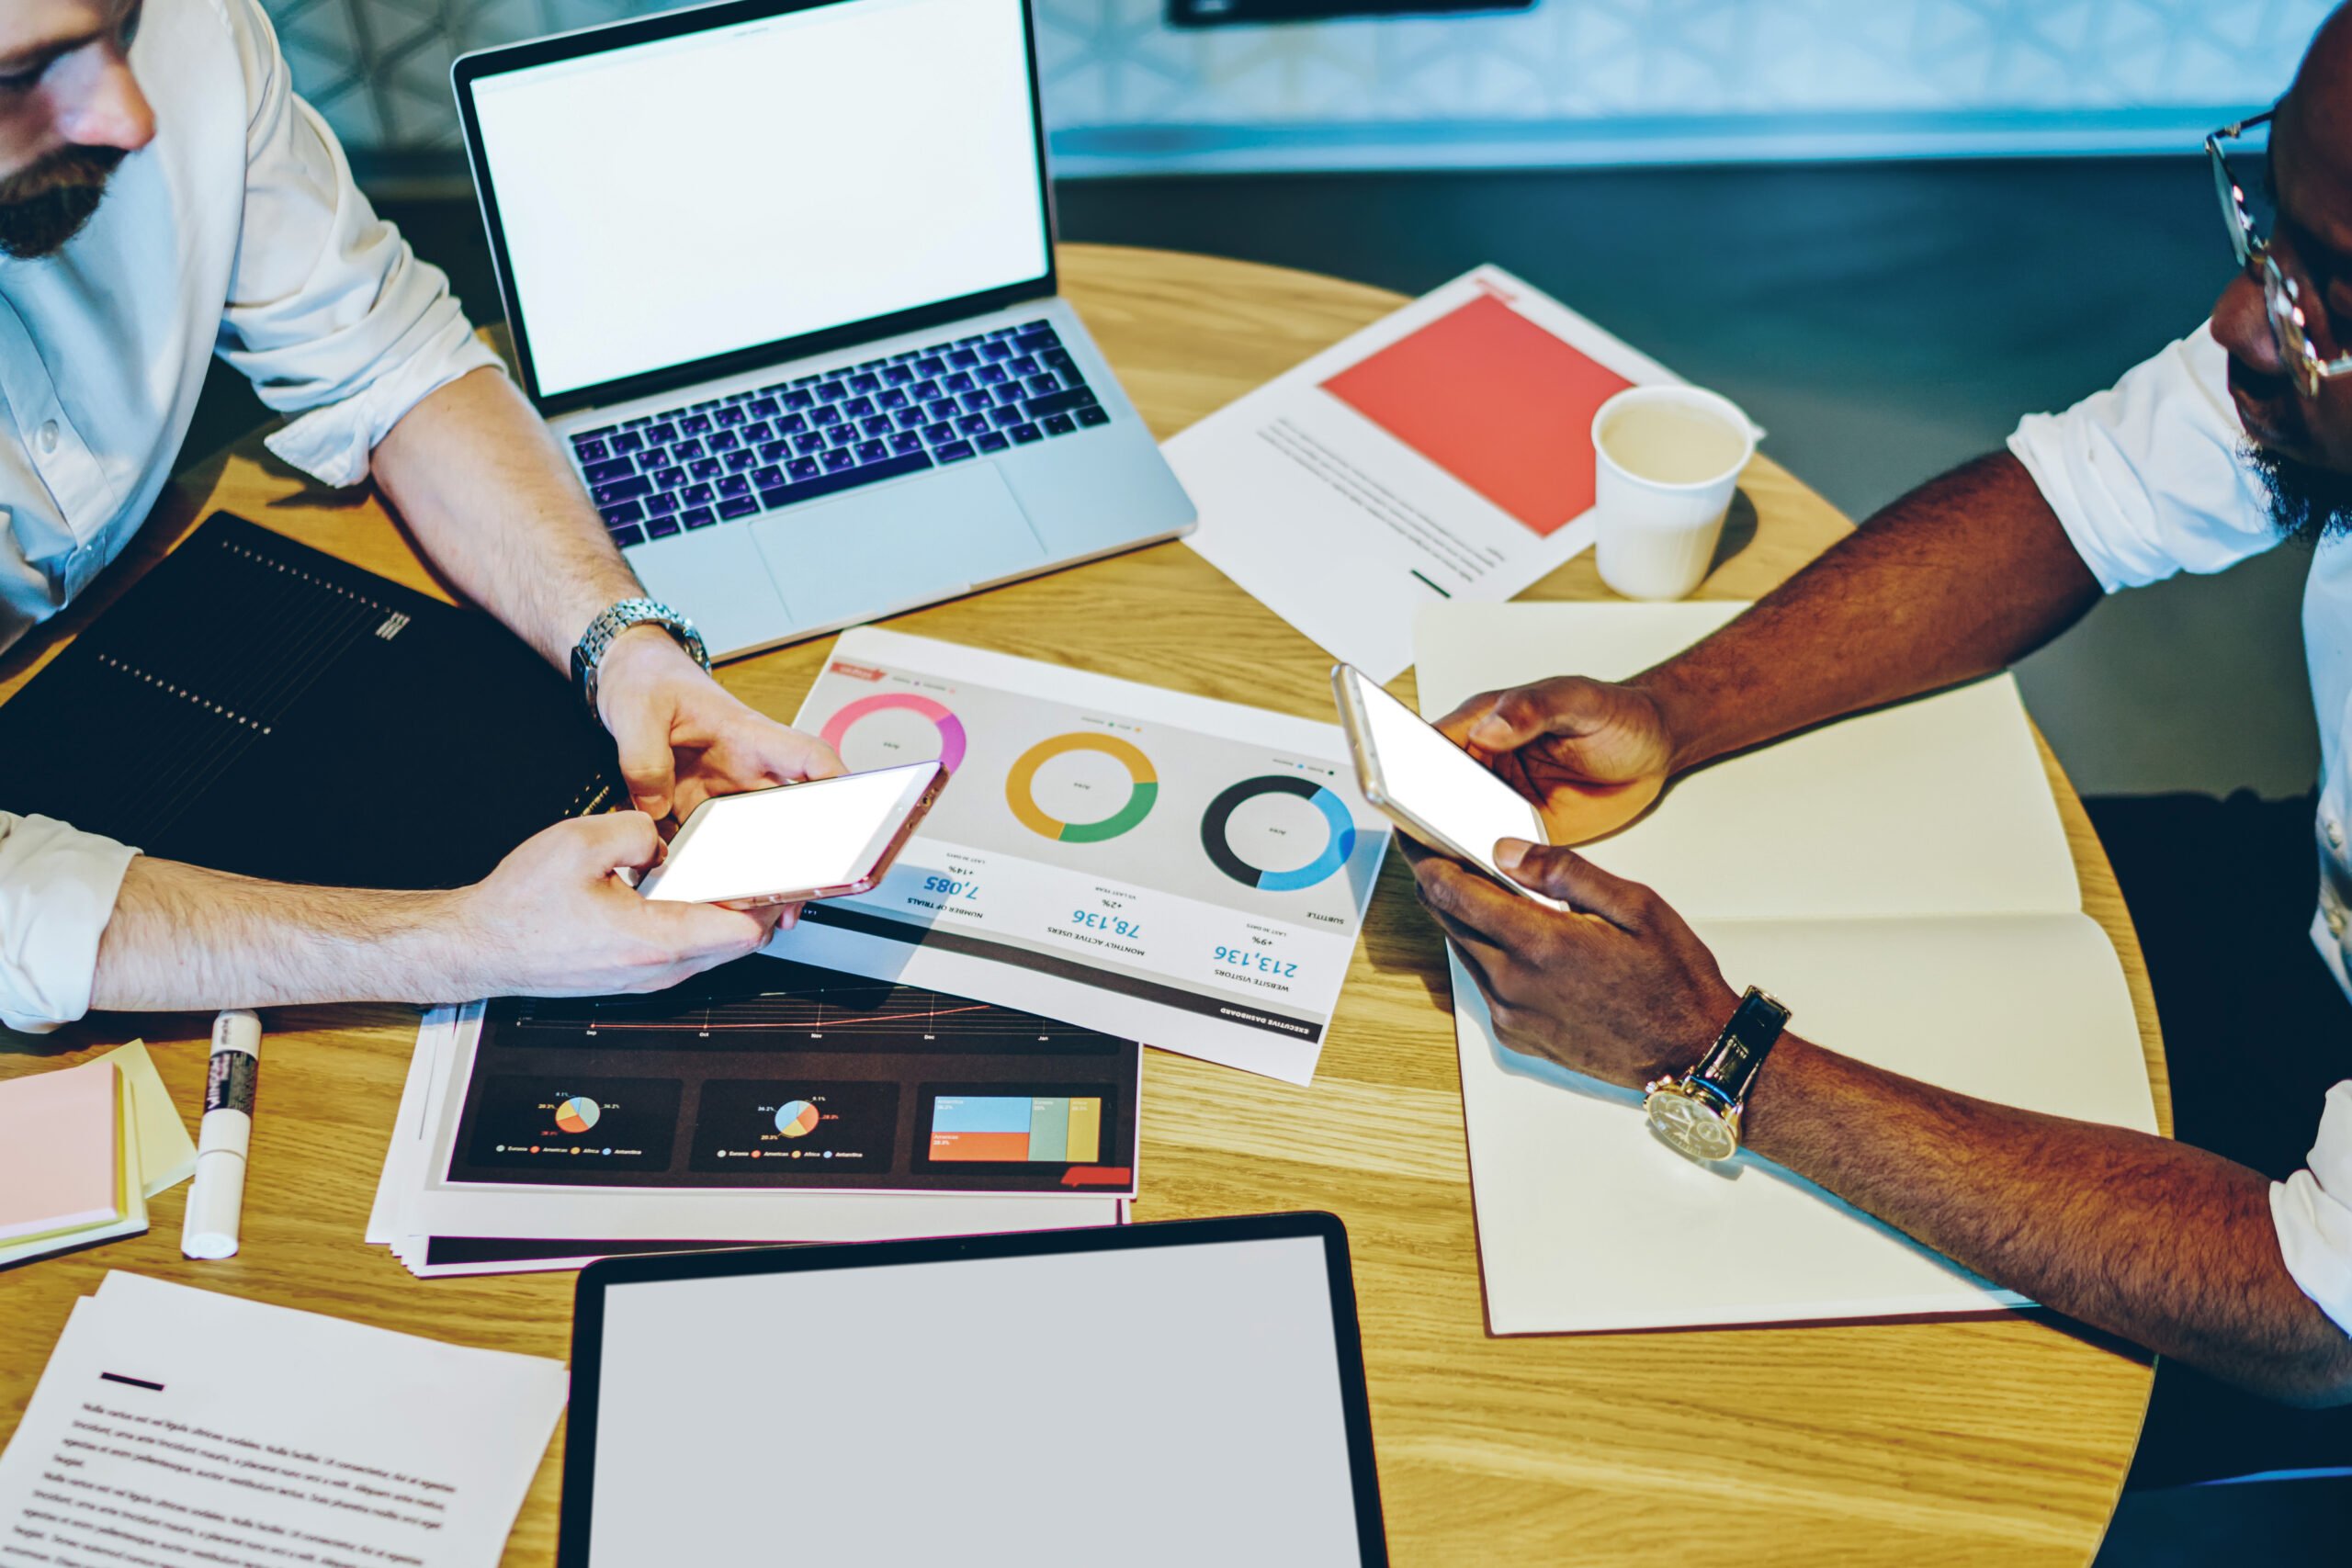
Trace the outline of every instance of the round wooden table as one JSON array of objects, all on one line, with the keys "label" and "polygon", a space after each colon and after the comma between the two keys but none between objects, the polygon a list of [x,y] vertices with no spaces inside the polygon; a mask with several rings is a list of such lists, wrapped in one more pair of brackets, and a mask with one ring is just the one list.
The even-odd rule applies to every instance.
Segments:
[{"label": "round wooden table", "polygon": [[[1498,1339],[1486,1336],[1444,958],[1399,857],[1389,858],[1314,1086],[1304,1089],[1154,1051],[1146,1065],[1140,1220],[1317,1208],[1340,1214],[1351,1237],[1387,1529],[1397,1562],[2084,1564],[2099,1539],[2132,1454],[2151,1385],[2147,1358],[2065,1324],[2032,1316],[1747,1331]],[[353,1007],[272,1012],[240,1258],[198,1266],[176,1251],[185,1186],[155,1202],[150,1234],[0,1274],[0,1431],[12,1431],[74,1300],[119,1268],[475,1345],[563,1358],[568,1345],[572,1276],[550,1274],[420,1281],[360,1239],[416,1026],[412,1009]],[[1089,565],[901,617],[907,630],[1328,720],[1328,656],[1178,543]],[[1296,272],[1171,254],[1071,245],[1061,250],[1062,283],[1152,427],[1164,437],[1403,302],[1388,292]],[[369,491],[323,492],[268,457],[255,435],[187,474],[125,561],[50,633],[0,660],[0,698],[203,514],[223,507],[412,585],[445,594]],[[1849,526],[1827,503],[1761,457],[1743,481],[1754,514],[1701,593],[1751,598],[1778,582]],[[48,1069],[143,1034],[184,1111],[199,1104],[209,1017],[96,1017],[44,1041],[0,1033],[0,1077]],[[2049,774],[2075,852],[2086,908],[2109,931],[2132,980],[2160,1115],[2170,1125],[2162,1059],[2139,950],[2108,866],[2072,790],[2052,761]],[[829,644],[820,640],[726,666],[725,683],[769,713],[791,716]],[[505,1562],[543,1564],[552,1557],[559,1465],[551,1450],[523,1511]],[[1530,598],[1605,598],[1587,554],[1544,581]],[[1657,1380],[1668,1359],[1712,1375]]]}]

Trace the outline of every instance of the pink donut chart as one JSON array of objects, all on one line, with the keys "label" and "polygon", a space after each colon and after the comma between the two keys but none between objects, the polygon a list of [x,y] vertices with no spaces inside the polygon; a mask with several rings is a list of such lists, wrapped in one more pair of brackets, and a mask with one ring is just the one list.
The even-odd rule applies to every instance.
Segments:
[{"label": "pink donut chart", "polygon": [[839,754],[849,731],[861,720],[876,713],[897,708],[914,712],[932,721],[941,741],[938,761],[951,774],[961,765],[967,751],[967,735],[959,718],[948,708],[935,700],[910,693],[883,693],[862,697],[840,708],[823,726],[820,738]]}]

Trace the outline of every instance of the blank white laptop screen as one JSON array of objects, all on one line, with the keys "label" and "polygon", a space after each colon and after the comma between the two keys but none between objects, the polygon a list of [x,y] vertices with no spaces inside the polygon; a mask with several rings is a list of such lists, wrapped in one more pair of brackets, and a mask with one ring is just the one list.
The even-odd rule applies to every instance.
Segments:
[{"label": "blank white laptop screen", "polygon": [[480,138],[541,397],[546,397],[1044,276],[1048,266],[1022,0],[840,0],[808,9],[478,79],[471,89]]},{"label": "blank white laptop screen", "polygon": [[1356,1564],[1361,1559],[1324,1243],[1316,1237],[1282,1238],[610,1285],[605,1295],[588,1561],[593,1568],[658,1563],[885,1562],[974,1567],[1066,1562]]}]

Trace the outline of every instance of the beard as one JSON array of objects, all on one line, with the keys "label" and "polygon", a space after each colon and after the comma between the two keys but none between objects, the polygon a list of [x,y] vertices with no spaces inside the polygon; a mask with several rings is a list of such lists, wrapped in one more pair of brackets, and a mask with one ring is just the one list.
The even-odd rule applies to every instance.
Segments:
[{"label": "beard", "polygon": [[0,182],[0,252],[20,260],[37,260],[55,254],[85,227],[103,198],[106,184],[125,155],[121,149],[74,146],[51,152]]},{"label": "beard", "polygon": [[2352,532],[2352,476],[2279,456],[2249,443],[2242,454],[2260,479],[2267,495],[2271,524],[2282,537],[2309,547]]}]

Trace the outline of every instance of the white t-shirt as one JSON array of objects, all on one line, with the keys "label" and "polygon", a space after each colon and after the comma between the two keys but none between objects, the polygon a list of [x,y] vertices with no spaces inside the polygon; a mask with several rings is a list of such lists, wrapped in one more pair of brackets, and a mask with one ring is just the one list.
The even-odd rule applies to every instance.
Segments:
[{"label": "white t-shirt", "polygon": [[[157,117],[155,141],[120,164],[91,223],[56,256],[33,262],[0,257],[0,650],[73,600],[129,544],[170,477],[215,353],[249,377],[265,403],[293,418],[268,441],[276,454],[330,485],[363,479],[373,447],[416,402],[451,379],[497,361],[472,334],[440,271],[421,263],[358,192],[333,133],[289,87],[287,64],[256,0],[148,0],[130,62]],[[17,1029],[48,1029],[86,1011],[99,940],[133,851],[46,818],[12,816],[0,799],[0,1021]]]},{"label": "white t-shirt", "polygon": [[[2028,417],[2008,440],[2103,589],[2110,592],[2159,581],[2180,571],[2215,573],[2279,543],[2260,479],[2240,455],[2245,439],[2227,391],[2227,354],[2203,327],[2128,372],[2118,384],[2060,414]],[[2323,750],[2321,803],[2316,825],[2322,875],[2312,940],[2346,993],[2352,995],[2346,927],[2352,924],[2352,861],[2347,861],[2346,823],[2352,799],[2352,539],[2331,537],[2317,547],[2302,604],[2307,658]],[[2324,1099],[2308,1168],[2272,1188],[2271,1207],[2286,1267],[2301,1289],[2340,1325],[2352,1333],[2352,1079],[2334,1087]]]}]

